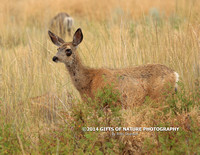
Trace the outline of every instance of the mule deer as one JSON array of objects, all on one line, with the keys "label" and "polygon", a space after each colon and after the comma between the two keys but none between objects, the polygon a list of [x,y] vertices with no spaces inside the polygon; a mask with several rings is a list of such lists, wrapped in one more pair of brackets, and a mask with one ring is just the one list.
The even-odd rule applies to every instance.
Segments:
[{"label": "mule deer", "polygon": [[59,13],[51,20],[50,29],[56,31],[56,33],[57,33],[63,38],[65,37],[66,33],[66,31],[68,31],[68,35],[71,36],[71,31],[74,21],[72,17],[71,17],[66,13],[65,13],[61,12],[63,13]]},{"label": "mule deer", "polygon": [[124,105],[135,105],[143,103],[145,101],[145,97],[148,96],[153,99],[157,100],[161,97],[167,85],[170,84],[176,89],[179,75],[175,71],[163,65],[159,64],[151,64],[139,66],[135,66],[131,68],[119,69],[102,69],[104,68],[97,69],[86,67],[82,62],[79,56],[77,49],[78,45],[83,41],[83,35],[80,27],[75,33],[73,37],[73,42],[66,42],[61,38],[56,35],[50,31],[48,31],[49,37],[50,35],[51,40],[55,45],[59,47],[56,56],[52,57],[54,62],[60,62],[64,63],[71,77],[71,80],[83,99],[85,95],[89,97],[94,98],[95,92],[102,88],[110,83],[114,83],[114,88],[119,90],[121,94],[120,102]]}]

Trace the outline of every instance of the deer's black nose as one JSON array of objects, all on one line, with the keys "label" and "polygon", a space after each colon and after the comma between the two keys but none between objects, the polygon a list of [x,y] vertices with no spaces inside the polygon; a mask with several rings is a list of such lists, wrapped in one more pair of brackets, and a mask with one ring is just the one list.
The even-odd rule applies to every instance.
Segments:
[{"label": "deer's black nose", "polygon": [[52,60],[55,62],[59,61],[58,60],[58,57],[54,56]]}]

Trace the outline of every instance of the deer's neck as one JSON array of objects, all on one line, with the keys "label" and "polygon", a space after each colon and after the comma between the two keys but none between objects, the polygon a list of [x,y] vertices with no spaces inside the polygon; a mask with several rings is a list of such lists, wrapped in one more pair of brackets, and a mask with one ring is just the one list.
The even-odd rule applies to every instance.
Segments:
[{"label": "deer's neck", "polygon": [[73,59],[75,60],[69,65],[70,64],[65,64],[67,69],[68,70],[74,85],[75,85],[76,89],[82,93],[88,91],[90,86],[90,84],[92,80],[92,76],[90,72],[90,69],[82,64],[81,60],[80,60],[79,56],[75,56],[77,57]]}]

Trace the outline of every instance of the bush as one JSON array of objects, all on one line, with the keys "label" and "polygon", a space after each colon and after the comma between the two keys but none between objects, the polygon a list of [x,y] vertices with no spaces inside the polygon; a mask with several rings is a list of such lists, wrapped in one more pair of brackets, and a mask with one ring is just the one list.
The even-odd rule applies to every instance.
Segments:
[{"label": "bush", "polygon": [[41,148],[41,153],[57,153],[55,152],[63,153],[74,154],[72,153],[81,154],[89,154],[93,153],[98,154],[114,154],[119,153],[123,150],[119,146],[119,141],[112,136],[110,131],[102,132],[100,127],[113,127],[121,125],[121,116],[120,111],[121,107],[116,104],[119,99],[119,95],[118,91],[113,89],[113,85],[107,85],[101,90],[97,92],[94,100],[88,98],[87,102],[82,103],[74,104],[71,110],[72,112],[71,118],[66,125],[60,127],[60,131],[55,131],[51,133],[53,136],[46,135],[46,137],[43,137],[40,142],[42,147]]}]

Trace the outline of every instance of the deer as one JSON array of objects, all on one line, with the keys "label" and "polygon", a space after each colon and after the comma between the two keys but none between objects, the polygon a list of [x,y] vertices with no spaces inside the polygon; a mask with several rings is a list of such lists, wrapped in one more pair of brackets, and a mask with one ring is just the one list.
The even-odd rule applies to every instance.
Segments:
[{"label": "deer", "polygon": [[50,29],[56,31],[63,39],[66,35],[66,31],[67,31],[69,36],[71,36],[71,31],[74,23],[74,19],[68,14],[64,12],[60,12],[62,13],[59,13],[55,16],[53,18],[50,23]]},{"label": "deer", "polygon": [[100,90],[108,84],[113,83],[115,89],[119,90],[120,94],[120,103],[125,107],[129,106],[133,106],[142,104],[147,96],[156,101],[163,98],[162,97],[166,90],[165,88],[170,85],[173,89],[172,91],[174,94],[177,89],[177,83],[179,79],[179,74],[173,70],[164,65],[160,64],[149,64],[120,69],[98,68],[93,68],[85,66],[82,62],[80,57],[78,53],[78,45],[82,42],[83,38],[83,34],[81,28],[78,28],[74,34],[72,42],[66,42],[61,38],[52,32],[48,30],[48,34],[52,42],[58,47],[58,51],[52,59],[55,62],[59,62],[64,63],[70,75],[73,84],[80,94],[81,98],[85,101],[85,97],[94,98],[96,92]]}]

